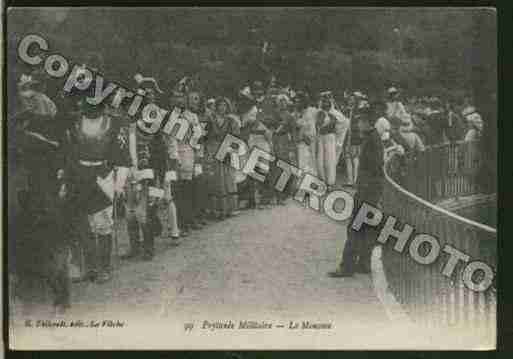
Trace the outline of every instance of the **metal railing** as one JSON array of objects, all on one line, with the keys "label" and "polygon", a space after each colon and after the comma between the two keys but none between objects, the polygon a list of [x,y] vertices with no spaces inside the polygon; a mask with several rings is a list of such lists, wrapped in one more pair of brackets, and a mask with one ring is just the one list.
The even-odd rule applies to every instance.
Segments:
[{"label": "metal railing", "polygon": [[[496,229],[460,216],[435,204],[439,201],[450,198],[478,193],[479,189],[476,178],[480,163],[478,143],[468,142],[464,143],[446,144],[428,148],[413,159],[397,156],[392,157],[385,165],[385,185],[383,197],[383,209],[386,214],[395,216],[401,223],[409,223],[417,233],[425,233],[435,236],[439,241],[442,248],[448,244],[467,254],[474,260],[484,261],[495,269],[497,237]],[[492,342],[495,337],[496,317],[496,293],[494,285],[484,292],[474,292],[465,287],[462,280],[463,265],[457,265],[451,278],[442,275],[442,269],[447,262],[448,254],[441,253],[437,261],[431,265],[422,265],[415,262],[406,252],[398,253],[393,250],[393,245],[385,244],[382,259],[389,288],[408,315],[413,321],[432,328],[451,328],[478,333],[489,337]]]},{"label": "metal railing", "polygon": [[406,190],[432,203],[435,203],[444,199],[474,194],[479,192],[479,187],[476,180],[476,176],[481,162],[481,158],[479,148],[477,142],[454,142],[456,143],[443,144],[430,147],[425,151],[417,153],[414,158],[407,159],[407,169],[402,173],[394,173],[396,181],[400,181],[400,185]]}]

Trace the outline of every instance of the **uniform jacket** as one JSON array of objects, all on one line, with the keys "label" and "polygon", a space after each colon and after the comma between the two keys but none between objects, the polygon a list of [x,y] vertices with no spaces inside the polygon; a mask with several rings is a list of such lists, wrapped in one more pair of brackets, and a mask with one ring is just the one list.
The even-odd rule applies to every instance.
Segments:
[{"label": "uniform jacket", "polygon": [[374,129],[369,134],[363,144],[360,156],[360,162],[359,173],[357,183],[357,187],[363,187],[371,185],[381,185],[384,180],[384,172],[383,168],[384,164],[384,147],[381,139],[377,131]]},{"label": "uniform jacket", "polygon": [[128,132],[126,128],[121,126],[108,115],[104,115],[97,123],[79,116],[70,130],[66,130],[65,142],[62,148],[65,159],[65,175],[70,184],[70,197],[81,205],[79,210],[91,214],[103,209],[110,205],[111,201],[101,189],[97,182],[97,178],[105,178],[116,166],[128,169],[131,165],[128,142]]}]

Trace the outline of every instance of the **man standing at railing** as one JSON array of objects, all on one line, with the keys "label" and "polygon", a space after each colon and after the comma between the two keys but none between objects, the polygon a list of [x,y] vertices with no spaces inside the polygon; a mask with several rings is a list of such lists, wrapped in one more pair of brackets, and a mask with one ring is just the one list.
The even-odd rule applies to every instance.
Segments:
[{"label": "man standing at railing", "polygon": [[[355,195],[355,203],[353,217],[357,213],[360,206],[364,203],[377,207],[382,195],[384,179],[383,164],[384,166],[384,146],[383,142],[389,141],[390,137],[391,126],[384,116],[386,110],[385,103],[379,103],[374,103],[371,109],[373,118],[378,118],[372,130],[363,145],[360,158],[360,172],[357,181],[357,191]],[[370,257],[373,241],[368,228],[363,228],[357,231],[348,226],[348,235],[345,243],[342,261],[336,271],[328,273],[330,277],[351,277],[355,272],[362,273],[370,273]]]}]

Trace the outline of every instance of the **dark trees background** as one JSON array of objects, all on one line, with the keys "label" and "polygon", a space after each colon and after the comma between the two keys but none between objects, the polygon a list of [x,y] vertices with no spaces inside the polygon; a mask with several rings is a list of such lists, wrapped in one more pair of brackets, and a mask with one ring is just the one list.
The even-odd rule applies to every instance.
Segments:
[{"label": "dark trees background", "polygon": [[[11,64],[16,63],[15,72],[26,71],[15,59],[16,43],[21,36],[32,32],[39,33],[49,39],[52,50],[65,54],[79,62],[84,62],[86,54],[92,51],[101,53],[105,62],[104,72],[114,79],[133,85],[133,75],[137,72],[156,77],[164,88],[168,88],[184,75],[198,74],[207,91],[230,92],[255,79],[267,80],[272,72],[283,83],[301,87],[307,85],[313,90],[331,89],[339,93],[346,89],[358,89],[374,92],[392,84],[403,87],[411,93],[454,92],[472,91],[476,84],[476,72],[484,72],[486,78],[496,71],[495,62],[490,61],[485,69],[475,64],[481,60],[480,53],[485,52],[495,61],[496,54],[488,40],[476,42],[476,33],[483,38],[494,37],[495,12],[484,9],[364,9],[330,8],[303,9],[299,8],[171,8],[141,9],[101,8],[85,9],[74,8],[61,10],[23,9],[10,9],[8,16],[9,43]],[[263,58],[261,49],[265,41],[269,42],[267,55]]]}]

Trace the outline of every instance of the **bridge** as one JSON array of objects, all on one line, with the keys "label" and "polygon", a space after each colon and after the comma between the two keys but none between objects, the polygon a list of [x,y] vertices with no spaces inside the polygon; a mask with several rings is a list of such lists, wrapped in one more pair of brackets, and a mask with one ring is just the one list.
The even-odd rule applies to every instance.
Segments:
[{"label": "bridge", "polygon": [[[385,213],[413,226],[418,233],[425,233],[435,236],[442,246],[448,244],[467,254],[474,260],[483,261],[496,269],[497,230],[492,227],[496,222],[496,194],[484,194],[477,180],[482,158],[477,142],[460,142],[434,146],[412,158],[393,157],[385,166],[386,179],[383,202],[383,209]],[[385,290],[392,295],[390,302],[396,304],[394,308],[412,321],[418,329],[441,333],[449,341],[466,334],[485,347],[495,344],[496,320],[496,292],[495,283],[486,291],[478,292],[472,291],[463,284],[463,265],[457,265],[450,278],[441,274],[446,261],[438,260],[429,266],[416,263],[411,256],[397,253],[392,246],[387,244],[379,249],[387,284]]]},{"label": "bridge", "polygon": [[[347,230],[347,223],[338,223],[289,199],[287,205],[265,210],[250,210],[224,221],[211,224],[172,246],[165,233],[157,241],[156,258],[151,262],[116,262],[115,278],[110,282],[102,285],[79,283],[73,285],[72,309],[64,316],[76,320],[123,320],[128,326],[122,330],[103,330],[101,335],[91,336],[91,331],[78,329],[72,337],[64,331],[41,331],[41,348],[59,347],[128,349],[138,347],[164,349],[214,349],[220,347],[234,349],[310,349],[314,347],[326,349],[395,349],[490,348],[494,345],[495,325],[495,290],[478,293],[466,289],[461,281],[461,267],[448,279],[441,274],[441,263],[425,266],[417,264],[406,254],[397,254],[388,243],[374,250],[371,276],[358,273],[354,278],[332,279],[326,275],[340,260]],[[494,195],[483,195],[475,180],[480,158],[475,144],[460,143],[430,148],[415,159],[392,158],[387,164],[383,208],[385,215],[395,215],[400,222],[408,223],[418,230],[437,236],[443,244],[448,243],[476,258],[495,264],[496,229],[459,215],[459,210],[470,214],[471,204],[493,204]],[[229,333],[201,328],[206,319],[209,323],[233,321],[272,321],[275,326],[272,330],[237,330]],[[18,347],[33,345],[33,332],[24,327],[23,315],[13,306],[12,329]],[[332,327],[326,330],[293,331],[291,321],[301,327],[303,321]],[[119,234],[120,254],[128,249],[127,229],[122,221]],[[186,323],[194,323],[195,327],[190,334],[183,331]],[[40,311],[37,318],[53,318],[51,314]]]}]

